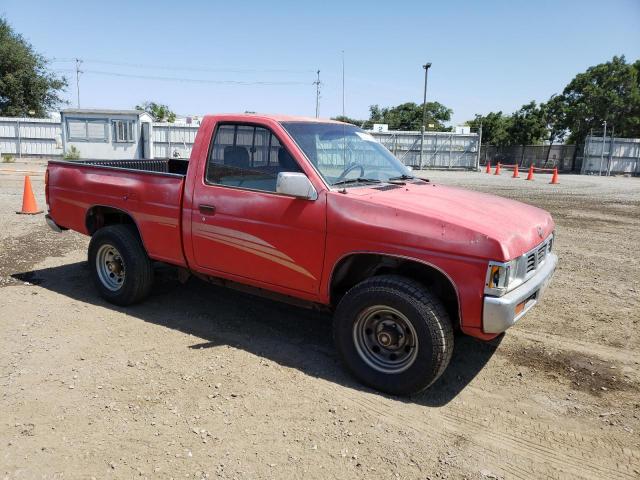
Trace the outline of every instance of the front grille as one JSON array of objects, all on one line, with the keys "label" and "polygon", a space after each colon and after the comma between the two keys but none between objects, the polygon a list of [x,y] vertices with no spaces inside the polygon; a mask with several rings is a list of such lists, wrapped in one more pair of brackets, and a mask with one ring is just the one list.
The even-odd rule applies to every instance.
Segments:
[{"label": "front grille", "polygon": [[550,236],[534,249],[526,254],[526,273],[528,274],[535,271],[538,267],[542,265],[546,259],[547,255],[551,250],[553,237]]},{"label": "front grille", "polygon": [[537,263],[540,264],[543,262],[546,257],[547,249],[547,245],[545,244],[538,248],[537,253]]}]

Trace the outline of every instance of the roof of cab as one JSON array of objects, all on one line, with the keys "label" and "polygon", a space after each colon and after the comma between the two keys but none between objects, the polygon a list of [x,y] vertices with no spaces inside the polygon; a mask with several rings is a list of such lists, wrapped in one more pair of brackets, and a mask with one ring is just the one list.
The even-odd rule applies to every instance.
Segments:
[{"label": "roof of cab", "polygon": [[227,117],[242,120],[249,120],[253,119],[258,120],[270,120],[280,122],[302,122],[325,123],[332,123],[341,124],[345,123],[331,119],[289,115],[277,114],[247,113],[225,113],[223,114],[209,114],[204,117]]}]

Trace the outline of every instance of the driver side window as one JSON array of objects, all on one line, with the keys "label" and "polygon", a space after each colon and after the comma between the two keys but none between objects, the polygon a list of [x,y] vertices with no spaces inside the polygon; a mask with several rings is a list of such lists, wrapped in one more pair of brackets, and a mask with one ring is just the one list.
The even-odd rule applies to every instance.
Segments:
[{"label": "driver side window", "polygon": [[217,128],[206,171],[206,181],[210,183],[271,192],[275,192],[278,172],[302,172],[297,163],[272,132],[263,127],[239,124],[223,124]]}]

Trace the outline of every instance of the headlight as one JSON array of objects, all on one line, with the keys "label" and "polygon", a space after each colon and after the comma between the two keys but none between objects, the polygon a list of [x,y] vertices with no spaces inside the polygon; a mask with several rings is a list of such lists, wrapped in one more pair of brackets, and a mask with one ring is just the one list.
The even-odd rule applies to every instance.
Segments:
[{"label": "headlight", "polygon": [[535,272],[541,263],[545,261],[547,255],[551,252],[554,245],[555,235],[555,230],[546,240],[546,250],[540,251],[541,246],[543,242],[528,252],[508,262],[503,262],[489,261],[485,285],[485,294],[493,296],[501,296],[515,288],[529,279]]},{"label": "headlight", "polygon": [[509,289],[510,283],[511,285],[516,278],[517,274],[517,260],[513,260],[505,263],[493,262],[489,262],[485,287],[485,294],[499,296],[504,295]]}]

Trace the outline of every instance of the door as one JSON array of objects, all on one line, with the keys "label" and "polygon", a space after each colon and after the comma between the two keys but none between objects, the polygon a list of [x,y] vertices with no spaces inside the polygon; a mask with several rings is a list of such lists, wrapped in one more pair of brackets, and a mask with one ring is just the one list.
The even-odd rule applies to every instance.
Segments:
[{"label": "door", "polygon": [[151,123],[147,122],[141,122],[141,135],[142,153],[141,158],[146,159],[152,159],[151,144],[151,133],[150,131],[151,127]]},{"label": "door", "polygon": [[198,266],[211,271],[214,275],[218,272],[309,293],[318,293],[324,255],[326,216],[326,198],[323,194],[315,201],[293,198],[275,193],[278,172],[302,172],[298,164],[273,133],[265,127],[242,124],[222,124],[217,127],[204,174],[204,181],[197,181],[194,192],[194,207],[192,211],[192,236],[194,257]]}]

